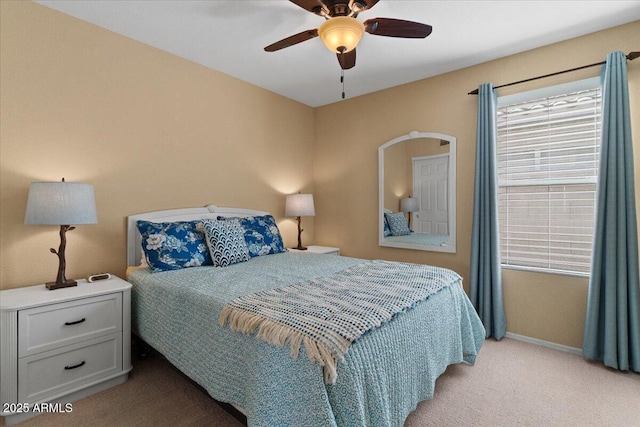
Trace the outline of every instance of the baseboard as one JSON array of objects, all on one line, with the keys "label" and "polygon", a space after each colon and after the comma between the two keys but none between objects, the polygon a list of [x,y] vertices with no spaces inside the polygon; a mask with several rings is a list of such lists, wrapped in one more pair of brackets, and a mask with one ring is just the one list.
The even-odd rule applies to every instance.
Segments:
[{"label": "baseboard", "polygon": [[529,337],[522,335],[506,332],[505,337],[520,341],[542,346],[561,351],[578,355],[582,356],[582,349],[563,345],[551,342]]}]

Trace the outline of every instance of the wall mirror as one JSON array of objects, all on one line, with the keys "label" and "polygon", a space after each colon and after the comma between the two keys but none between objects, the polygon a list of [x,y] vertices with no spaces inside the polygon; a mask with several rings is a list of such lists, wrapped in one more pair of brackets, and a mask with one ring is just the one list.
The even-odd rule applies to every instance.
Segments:
[{"label": "wall mirror", "polygon": [[378,149],[379,169],[379,224],[378,229],[380,246],[453,253],[456,251],[456,138],[445,134],[414,131],[382,144]]}]

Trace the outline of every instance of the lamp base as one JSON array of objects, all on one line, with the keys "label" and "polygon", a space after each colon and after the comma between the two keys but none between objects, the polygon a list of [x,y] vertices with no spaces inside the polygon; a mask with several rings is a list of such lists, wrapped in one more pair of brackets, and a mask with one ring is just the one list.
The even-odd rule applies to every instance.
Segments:
[{"label": "lamp base", "polygon": [[297,247],[296,247],[293,249],[300,250],[307,250],[307,248],[302,245],[301,236],[303,229],[301,229],[301,217],[299,216],[297,217],[298,229],[298,242]]},{"label": "lamp base", "polygon": [[68,280],[64,282],[49,282],[45,285],[47,289],[52,290],[69,287],[72,287],[77,286],[77,282],[73,280]]}]

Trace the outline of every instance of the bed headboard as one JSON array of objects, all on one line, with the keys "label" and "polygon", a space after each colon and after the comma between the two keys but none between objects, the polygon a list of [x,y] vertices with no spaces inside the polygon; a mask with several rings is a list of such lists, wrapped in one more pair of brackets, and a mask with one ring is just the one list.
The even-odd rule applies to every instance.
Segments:
[{"label": "bed headboard", "polygon": [[152,222],[164,222],[191,221],[199,219],[215,219],[219,216],[232,217],[242,217],[262,215],[267,215],[269,212],[240,208],[220,207],[213,205],[202,207],[176,209],[157,211],[144,213],[128,216],[127,221],[127,266],[136,266],[140,264],[142,254],[141,237],[136,225],[138,220],[144,220]]}]

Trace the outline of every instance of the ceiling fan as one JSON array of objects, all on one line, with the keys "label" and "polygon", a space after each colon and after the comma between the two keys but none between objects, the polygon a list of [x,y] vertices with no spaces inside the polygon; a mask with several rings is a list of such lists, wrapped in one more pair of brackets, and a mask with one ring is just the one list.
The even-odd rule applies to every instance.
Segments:
[{"label": "ceiling fan", "polygon": [[329,50],[337,54],[338,62],[343,70],[349,69],[355,66],[356,60],[356,46],[365,32],[373,35],[403,38],[426,38],[432,31],[432,26],[421,23],[397,19],[385,18],[374,18],[362,22],[357,19],[358,14],[370,9],[377,4],[379,0],[288,0],[304,9],[325,18],[325,22],[318,28],[301,32],[283,39],[264,48],[268,52],[273,52],[305,41],[319,36]]}]

